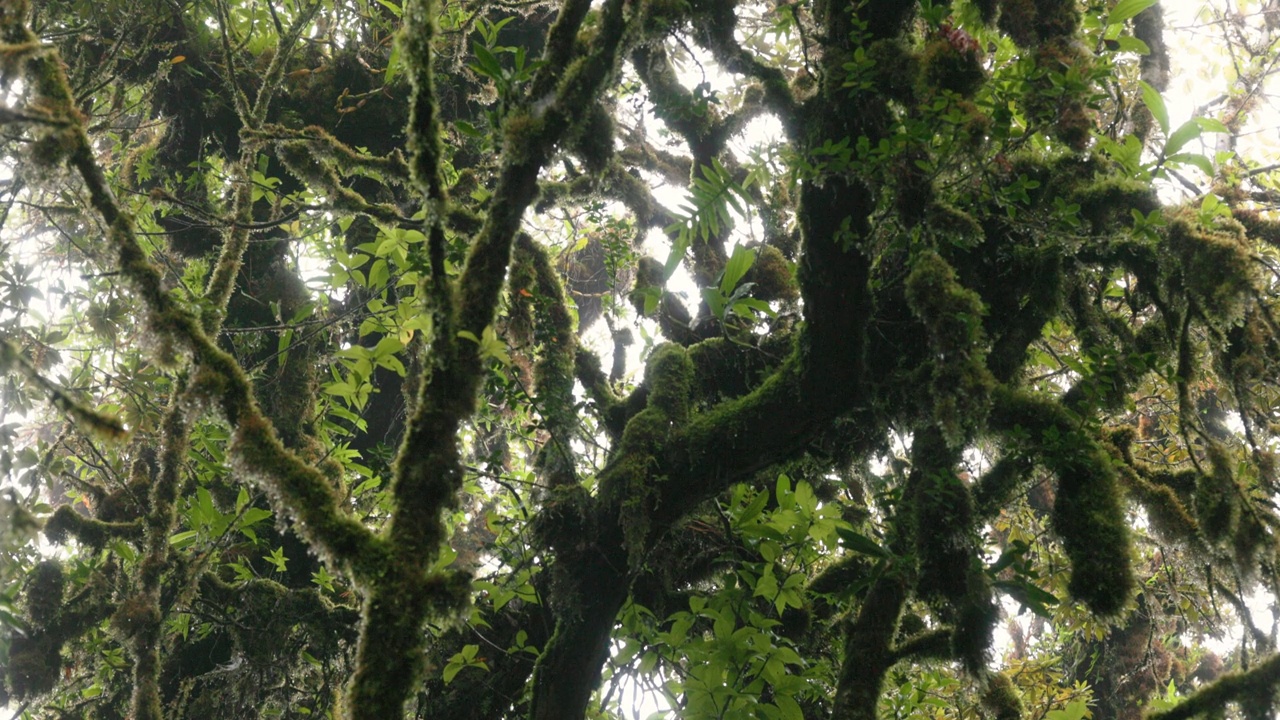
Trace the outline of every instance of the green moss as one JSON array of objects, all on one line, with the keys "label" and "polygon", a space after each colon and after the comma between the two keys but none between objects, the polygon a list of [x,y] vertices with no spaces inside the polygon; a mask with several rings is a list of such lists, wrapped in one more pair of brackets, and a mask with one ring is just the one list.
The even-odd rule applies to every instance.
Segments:
[{"label": "green moss", "polygon": [[957,47],[949,38],[935,37],[927,42],[921,54],[922,80],[927,88],[950,91],[966,97],[971,95],[982,85],[986,77],[977,49]]},{"label": "green moss", "polygon": [[1233,536],[1240,519],[1240,492],[1232,471],[1233,462],[1223,447],[1214,441],[1205,445],[1210,465],[1208,472],[1198,475],[1195,489],[1194,502],[1195,514],[1209,541],[1217,544]]},{"label": "green moss", "polygon": [[[871,36],[879,38],[894,36],[902,32],[910,20],[915,17],[915,3],[906,3],[895,0],[866,0],[855,7],[858,14],[867,24],[867,29]],[[848,12],[842,6],[840,12]]]},{"label": "green moss", "polygon": [[989,664],[995,628],[1000,619],[1000,611],[983,570],[976,558],[972,558],[969,565],[968,590],[960,601],[951,637],[951,655],[961,661],[969,675],[980,678]]},{"label": "green moss", "polygon": [[533,532],[553,549],[573,547],[584,539],[595,536],[595,503],[586,488],[580,485],[565,485],[551,488],[542,503],[542,508],[533,522]]},{"label": "green moss", "polygon": [[1051,398],[1013,390],[1001,385],[993,393],[992,427],[1023,438],[1028,447],[1059,478],[1051,518],[1051,526],[1061,540],[1072,565],[1069,591],[1098,614],[1114,615],[1122,609],[1135,585],[1131,566],[1129,531],[1111,458],[1081,426],[1076,415]]},{"label": "green moss", "polygon": [[1232,207],[1232,216],[1242,225],[1250,238],[1267,244],[1273,247],[1280,247],[1280,220],[1266,217],[1256,209]]},{"label": "green moss", "polygon": [[1044,39],[1062,37],[1071,37],[1076,31],[1080,22],[1080,18],[1076,0],[1034,0],[1036,10],[1035,17],[1035,24],[1036,30],[1040,37]]},{"label": "green moss", "polygon": [[339,498],[333,486],[315,469],[302,463],[285,449],[272,429],[258,413],[252,413],[241,419],[233,440],[233,452],[237,462],[249,475],[258,479],[275,499],[277,508],[281,505],[295,512],[299,520],[295,527],[304,538],[333,565],[346,568],[357,583],[365,584],[385,574],[390,560],[386,544],[378,541],[359,521],[340,510]]},{"label": "green moss", "polygon": [[794,267],[776,247],[764,245],[757,249],[755,261],[742,282],[753,282],[752,296],[762,300],[791,302],[799,299],[799,289],[795,277]]},{"label": "green moss", "polygon": [[1036,3],[1032,0],[1001,0],[998,27],[1012,38],[1017,45],[1024,48],[1030,47],[1038,41],[1036,26]]},{"label": "green moss", "polygon": [[1225,223],[1209,230],[1198,227],[1188,217],[1177,217],[1169,223],[1165,241],[1171,253],[1168,259],[1177,263],[1167,268],[1167,272],[1180,280],[1182,286],[1195,302],[1207,320],[1224,330],[1242,318],[1249,299],[1257,282],[1257,273],[1248,241],[1241,227],[1234,223]]},{"label": "green moss", "polygon": [[135,638],[157,626],[161,621],[161,613],[157,605],[156,598],[147,593],[138,593],[130,596],[120,603],[115,612],[111,617],[111,627],[123,638]]},{"label": "green moss", "polygon": [[646,366],[645,383],[649,390],[649,407],[658,409],[664,418],[674,422],[680,422],[688,417],[690,394],[692,387],[694,366],[683,347],[673,344],[666,344],[654,350]]},{"label": "green moss", "polygon": [[55,544],[64,544],[71,538],[84,545],[95,548],[102,548],[112,539],[140,540],[143,533],[143,524],[138,520],[123,522],[111,522],[90,518],[80,514],[70,505],[63,505],[58,507],[45,523],[44,532],[47,538]]},{"label": "green moss", "polygon": [[68,129],[60,129],[42,133],[30,146],[29,151],[31,159],[38,167],[51,168],[61,165],[78,148],[79,136],[75,131]]},{"label": "green moss", "polygon": [[598,103],[593,105],[587,113],[579,128],[575,128],[572,132],[569,143],[573,150],[583,162],[588,172],[594,174],[602,173],[608,166],[614,155],[614,136],[615,132],[612,113],[604,106]]},{"label": "green moss", "polygon": [[1021,485],[1031,467],[1031,462],[1015,451],[1011,451],[1003,457],[980,478],[973,492],[976,512],[981,518],[989,518],[998,514],[1008,500]]},{"label": "green moss", "polygon": [[1129,529],[1120,500],[1114,472],[1106,455],[1095,448],[1085,446],[1074,450],[1064,447],[1051,458],[1051,464],[1059,479],[1051,520],[1052,527],[1061,539],[1072,566],[1069,589],[1074,597],[1084,602],[1095,612],[1102,615],[1115,615],[1124,607],[1135,585],[1129,556],[1130,548]]},{"label": "green moss", "polygon": [[940,599],[958,605],[968,592],[968,570],[973,550],[973,501],[968,489],[954,473],[943,468],[928,473],[913,485],[918,489],[914,497],[915,517],[913,534],[919,563],[920,577],[916,590],[925,599]]},{"label": "green moss", "polygon": [[1020,720],[1024,715],[1024,708],[1015,685],[1005,672],[995,672],[988,675],[986,679],[986,686],[981,699],[983,707],[992,714],[994,720]]},{"label": "green moss", "polygon": [[36,627],[44,628],[50,625],[61,612],[65,583],[65,579],[60,562],[54,560],[45,560],[36,565],[28,577],[24,599],[28,617]]},{"label": "green moss", "polygon": [[61,651],[62,645],[60,637],[46,631],[36,631],[28,634],[15,634],[11,637],[8,652],[8,659],[4,670],[8,686],[14,696],[20,699],[45,693],[53,689],[61,673],[62,667]]},{"label": "green moss", "polygon": [[873,65],[875,87],[888,98],[906,103],[913,99],[917,81],[920,75],[920,60],[902,39],[897,38],[875,40],[866,49],[866,57]]},{"label": "green moss", "polygon": [[1120,477],[1126,491],[1145,508],[1152,527],[1159,536],[1170,542],[1194,543],[1200,534],[1200,527],[1177,494],[1168,486],[1149,481],[1141,472],[1130,465],[1126,464],[1120,467]]},{"label": "green moss", "polygon": [[1069,147],[1078,152],[1082,152],[1087,149],[1096,125],[1091,111],[1078,101],[1069,101],[1062,104],[1059,108],[1057,117],[1052,126],[1055,136]]},{"label": "green moss", "polygon": [[953,446],[962,444],[984,421],[989,408],[989,394],[995,382],[985,364],[986,346],[982,323],[985,307],[979,295],[959,283],[954,270],[938,253],[928,249],[917,255],[905,284],[906,299],[914,314],[925,326],[933,359],[932,383],[930,387],[931,413],[947,442]]}]

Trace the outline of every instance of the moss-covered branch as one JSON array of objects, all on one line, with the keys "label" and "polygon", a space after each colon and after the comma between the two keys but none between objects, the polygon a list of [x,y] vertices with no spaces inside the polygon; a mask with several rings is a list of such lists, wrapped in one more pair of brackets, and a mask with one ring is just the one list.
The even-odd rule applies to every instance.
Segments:
[{"label": "moss-covered branch", "polygon": [[1001,387],[993,393],[992,428],[1017,437],[1055,473],[1059,482],[1051,520],[1054,530],[1061,538],[1072,563],[1072,573],[1069,588],[1073,596],[1085,602],[1098,614],[1113,615],[1122,609],[1135,585],[1129,558],[1129,533],[1112,460],[1095,439],[1082,429],[1079,417],[1061,404],[1047,397]]},{"label": "moss-covered branch", "polygon": [[516,239],[515,263],[526,265],[531,272],[526,284],[516,285],[517,273],[512,273],[512,302],[532,305],[534,342],[536,357],[534,365],[535,399],[549,437],[539,454],[536,463],[551,488],[577,482],[570,444],[577,431],[578,423],[573,395],[576,336],[558,274],[545,250],[538,246],[528,234],[522,232]]},{"label": "moss-covered branch", "polygon": [[[232,447],[233,458],[266,485],[284,513],[299,518],[301,531],[311,542],[360,579],[377,570],[366,562],[380,554],[374,535],[340,508],[339,499],[325,477],[280,445],[274,429],[259,411],[250,381],[231,356],[222,350],[203,332],[200,321],[165,290],[160,272],[150,263],[138,239],[131,217],[121,209],[95,156],[78,114],[71,105],[69,88],[56,54],[48,53],[32,59],[27,73],[34,78],[33,88],[50,108],[59,109],[76,124],[62,131],[66,161],[78,172],[88,190],[92,207],[108,226],[108,242],[116,250],[120,274],[131,284],[146,315],[162,361],[173,364],[181,351],[190,355],[198,372],[193,373],[190,392],[203,401],[213,403],[247,441]],[[0,33],[31,38],[30,32],[20,24],[26,9],[5,15]]]},{"label": "moss-covered branch", "polygon": [[1225,675],[1191,695],[1173,708],[1147,715],[1147,720],[1189,720],[1199,716],[1216,717],[1221,715],[1229,703],[1236,703],[1241,706],[1246,717],[1268,717],[1275,711],[1277,690],[1280,686],[1280,655],[1274,655],[1248,671]]}]

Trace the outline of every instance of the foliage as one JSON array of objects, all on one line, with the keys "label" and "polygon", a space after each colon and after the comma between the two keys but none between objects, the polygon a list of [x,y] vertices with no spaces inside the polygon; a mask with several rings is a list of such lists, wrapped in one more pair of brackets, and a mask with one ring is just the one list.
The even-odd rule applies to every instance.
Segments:
[{"label": "foliage", "polygon": [[0,0],[0,198],[0,368],[5,371],[0,448],[0,697],[21,717],[625,718],[1110,718],[1271,717],[1280,687],[1280,654],[1253,609],[1277,588],[1280,176],[1255,138],[1280,57],[1280,10],[1259,1],[1200,18],[1233,60],[1219,99],[1187,115],[1174,100],[1162,8],[1152,0],[876,0],[770,3],[724,0],[405,1]]}]

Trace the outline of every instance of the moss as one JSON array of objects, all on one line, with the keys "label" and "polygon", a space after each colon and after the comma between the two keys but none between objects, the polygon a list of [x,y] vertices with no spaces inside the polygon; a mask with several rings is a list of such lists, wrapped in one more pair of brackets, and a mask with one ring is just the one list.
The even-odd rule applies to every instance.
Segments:
[{"label": "moss", "polygon": [[61,653],[62,643],[60,637],[46,631],[37,631],[30,633],[13,635],[8,649],[8,659],[5,673],[9,688],[13,695],[20,699],[45,693],[53,689],[61,673],[62,666]]},{"label": "moss", "polygon": [[38,167],[52,168],[60,165],[69,158],[78,147],[79,137],[77,133],[69,129],[59,129],[46,132],[37,138],[30,146],[29,151],[31,159]]},{"label": "moss", "polygon": [[966,484],[952,470],[957,455],[936,430],[924,430],[916,434],[912,451],[914,470],[908,484],[908,498],[912,512],[910,531],[918,564],[917,595],[937,608],[941,617],[952,625],[950,640],[952,656],[960,659],[968,670],[976,674],[985,667],[995,621],[999,614],[978,556],[973,499]]},{"label": "moss", "polygon": [[1215,717],[1222,716],[1229,702],[1239,702],[1250,720],[1272,717],[1276,700],[1276,689],[1280,682],[1280,655],[1273,655],[1246,672],[1231,673],[1223,675],[1212,682],[1201,686],[1199,690],[1171,709],[1149,714],[1147,720],[1189,720],[1200,716]]},{"label": "moss", "polygon": [[1280,247],[1280,220],[1266,217],[1256,209],[1242,208],[1232,208],[1232,215],[1244,228],[1249,237],[1267,244],[1273,247]]},{"label": "moss", "polygon": [[1070,201],[1080,205],[1080,215],[1090,222],[1096,232],[1109,231],[1119,223],[1131,223],[1130,211],[1135,209],[1145,214],[1160,209],[1158,199],[1150,184],[1135,179],[1113,174],[1105,174],[1097,178],[1074,188],[1070,195]]},{"label": "moss", "polygon": [[152,629],[161,622],[161,613],[157,605],[155,598],[145,593],[137,593],[122,601],[111,618],[111,626],[122,638],[134,638],[140,633]]},{"label": "moss", "polygon": [[1067,101],[1059,108],[1058,115],[1053,125],[1053,130],[1056,137],[1072,149],[1078,152],[1082,152],[1087,149],[1096,125],[1092,114],[1083,104],[1075,101]]},{"label": "moss", "polygon": [[1121,474],[1125,481],[1126,488],[1145,508],[1153,528],[1160,536],[1170,541],[1193,542],[1200,532],[1199,526],[1177,494],[1170,487],[1149,482],[1134,473],[1126,472]]},{"label": "moss", "polygon": [[657,453],[689,416],[694,366],[683,347],[667,344],[656,349],[647,363],[644,386],[648,389],[648,406],[627,423],[617,450],[608,467],[600,476],[600,498],[605,507],[617,508],[631,565],[638,568],[648,542],[660,493],[660,486],[664,481]]},{"label": "moss", "polygon": [[601,475],[601,500],[606,506],[618,508],[619,522],[622,528],[630,566],[639,568],[652,524],[652,518],[659,492],[656,485],[663,480],[657,474],[658,462],[653,453],[665,441],[672,429],[672,424],[661,410],[652,406],[640,412],[627,423],[617,454],[606,472]]},{"label": "moss", "polygon": [[646,366],[645,383],[649,390],[649,407],[658,409],[666,419],[679,423],[688,417],[690,393],[692,388],[694,366],[683,347],[673,344],[666,344],[654,350]]},{"label": "moss", "polygon": [[1024,715],[1024,708],[1015,685],[1005,672],[995,672],[988,675],[986,679],[986,686],[982,694],[981,701],[983,707],[992,714],[994,720],[1020,720]]},{"label": "moss", "polygon": [[[881,38],[894,36],[902,32],[909,22],[915,15],[915,4],[900,2],[896,0],[868,0],[859,4],[856,11],[867,24],[867,31],[874,37]],[[848,12],[841,7],[841,12]]]},{"label": "moss", "polygon": [[977,49],[958,45],[947,37],[935,37],[925,44],[920,60],[922,80],[927,88],[950,91],[966,97],[971,96],[984,82],[986,76]]},{"label": "moss", "polygon": [[1052,527],[1061,539],[1072,566],[1069,589],[1074,597],[1084,602],[1095,612],[1102,615],[1115,615],[1123,608],[1135,586],[1129,556],[1130,549],[1129,530],[1117,489],[1115,474],[1106,455],[1095,448],[1064,449],[1051,461],[1059,480],[1051,518]]},{"label": "moss", "polygon": [[1205,318],[1223,330],[1243,318],[1246,302],[1257,284],[1256,272],[1247,238],[1239,224],[1230,223],[1208,230],[1195,226],[1189,218],[1183,216],[1170,221],[1165,240],[1171,253],[1169,259],[1177,262],[1176,266],[1168,267],[1168,272],[1179,278],[1182,286],[1194,300]]},{"label": "moss", "polygon": [[1034,0],[1036,10],[1035,17],[1035,28],[1040,37],[1044,39],[1062,37],[1068,37],[1074,35],[1080,23],[1080,18],[1076,0]]},{"label": "moss", "polygon": [[976,512],[980,517],[988,518],[997,515],[1008,500],[1020,486],[1028,474],[1031,466],[1030,461],[1016,452],[1009,452],[985,473],[981,476],[973,492]]},{"label": "moss", "polygon": [[[550,439],[540,449],[536,463],[548,484],[554,486],[576,482],[573,459],[568,447],[578,428],[573,392],[576,336],[559,277],[545,251],[528,236],[522,233],[517,237],[514,267],[509,283],[515,288],[512,319],[514,330],[525,333],[531,332],[537,355],[533,372],[537,403]],[[532,327],[521,327],[523,323],[532,323]]]},{"label": "moss", "polygon": [[921,165],[928,165],[930,158],[927,149],[913,148],[900,153],[892,160],[890,173],[894,181],[893,202],[901,220],[907,227],[913,228],[923,220],[928,208],[935,202],[936,190],[932,177]]},{"label": "moss", "polygon": [[36,627],[46,628],[61,614],[65,583],[65,577],[60,563],[55,560],[45,560],[36,565],[28,577],[25,596],[25,604],[28,616]]},{"label": "moss", "polygon": [[1036,28],[1036,5],[1034,0],[1001,0],[998,27],[1012,38],[1017,45],[1024,48],[1031,47],[1039,40]]},{"label": "moss", "polygon": [[795,277],[793,264],[787,260],[777,248],[769,245],[763,245],[757,249],[755,261],[742,282],[753,282],[752,296],[762,300],[791,302],[799,299],[799,289]]},{"label": "moss", "polygon": [[379,541],[356,519],[341,511],[338,497],[334,488],[318,471],[302,463],[284,448],[272,429],[259,414],[254,413],[243,418],[233,439],[233,451],[237,464],[262,483],[276,502],[276,507],[284,506],[296,514],[299,522],[294,526],[327,561],[339,567],[347,568],[356,582],[363,584],[385,574],[389,562],[388,549],[384,543]]},{"label": "moss", "polygon": [[440,169],[443,147],[441,142],[435,85],[433,40],[436,35],[436,16],[438,11],[433,1],[411,3],[405,14],[404,31],[397,37],[405,55],[406,74],[412,87],[409,107],[408,144],[412,154],[412,175],[424,197],[436,201],[445,200],[443,177]]},{"label": "moss", "polygon": [[984,422],[989,406],[990,391],[995,382],[985,364],[986,346],[981,320],[986,309],[979,295],[958,282],[954,269],[936,252],[929,250],[918,253],[905,284],[907,302],[916,316],[925,326],[933,359],[932,381],[930,386],[931,412],[946,441],[953,446],[961,444]]},{"label": "moss", "polygon": [[1205,446],[1210,466],[1209,471],[1198,476],[1195,489],[1194,502],[1195,514],[1209,541],[1216,543],[1224,541],[1234,535],[1240,518],[1240,505],[1239,490],[1232,471],[1232,461],[1223,446],[1211,441]]},{"label": "moss", "polygon": [[923,599],[944,600],[958,605],[968,592],[968,570],[973,550],[973,502],[968,490],[954,473],[941,469],[929,472],[915,485],[919,488],[914,498],[915,516],[913,533],[919,565],[920,578],[916,589]]},{"label": "moss", "polygon": [[964,597],[960,599],[958,611],[951,637],[951,655],[961,661],[969,675],[980,678],[989,664],[995,628],[1000,618],[1000,608],[995,599],[980,563],[974,557],[969,564],[968,588]]},{"label": "moss", "polygon": [[615,132],[612,113],[598,102],[588,110],[580,128],[576,128],[568,142],[573,150],[583,162],[588,172],[594,174],[600,174],[607,168],[613,157],[614,151],[614,136]]},{"label": "moss", "polygon": [[866,47],[866,57],[873,65],[875,87],[881,93],[891,99],[906,103],[913,99],[917,80],[920,75],[920,60],[901,38],[878,39]]},{"label": "moss", "polygon": [[1274,554],[1275,540],[1253,513],[1241,514],[1236,530],[1231,537],[1231,551],[1237,567],[1241,569],[1242,574],[1247,577],[1252,577],[1259,566],[1259,557],[1263,550],[1270,549]]},{"label": "moss", "polygon": [[992,428],[1029,438],[1028,446],[1059,478],[1051,515],[1051,526],[1061,540],[1073,567],[1068,590],[1100,615],[1114,615],[1123,608],[1134,586],[1130,555],[1129,529],[1119,494],[1116,472],[1110,456],[1081,427],[1078,417],[1053,399],[1000,386],[993,391]]},{"label": "moss", "polygon": [[136,520],[125,522],[111,522],[90,518],[80,514],[70,505],[63,505],[58,507],[46,522],[44,528],[45,536],[54,544],[65,544],[70,538],[92,548],[101,548],[109,541],[117,538],[133,540],[142,539],[143,527],[140,521]]}]

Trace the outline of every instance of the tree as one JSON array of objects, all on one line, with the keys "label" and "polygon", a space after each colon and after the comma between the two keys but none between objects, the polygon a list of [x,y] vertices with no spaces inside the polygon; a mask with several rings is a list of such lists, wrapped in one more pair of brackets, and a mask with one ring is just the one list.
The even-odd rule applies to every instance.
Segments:
[{"label": "tree", "polygon": [[[1162,95],[1170,76],[1161,10],[1152,0],[792,3],[644,0],[325,2],[0,1],[6,212],[2,262],[5,388],[4,693],[27,716],[155,719],[189,717],[617,718],[638,692],[685,717],[1134,717],[1271,716],[1280,679],[1275,632],[1258,628],[1250,597],[1276,591],[1277,203],[1276,167],[1236,154],[1265,102],[1279,52],[1275,3],[1239,3],[1214,19],[1233,58],[1230,92],[1183,125],[1172,124]],[[1245,634],[1225,659],[1207,651],[1205,636],[1236,626]],[[996,659],[993,636],[1003,621],[1012,634]]]}]

